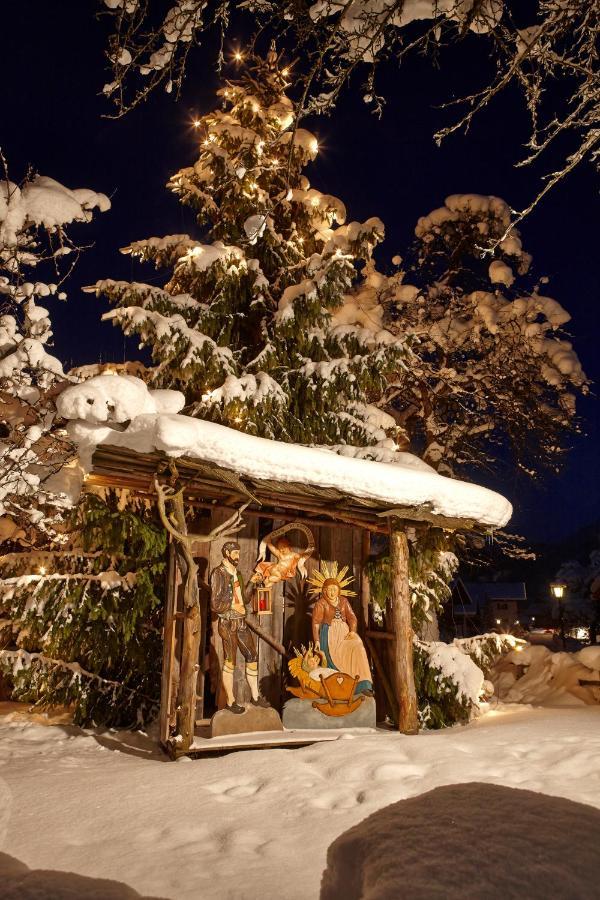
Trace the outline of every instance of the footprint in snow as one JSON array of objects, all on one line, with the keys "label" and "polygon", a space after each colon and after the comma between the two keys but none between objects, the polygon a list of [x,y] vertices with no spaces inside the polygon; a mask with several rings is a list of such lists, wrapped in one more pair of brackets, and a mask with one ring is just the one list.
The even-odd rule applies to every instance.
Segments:
[{"label": "footprint in snow", "polygon": [[371,776],[374,781],[387,781],[400,780],[412,777],[422,777],[425,773],[423,766],[418,766],[413,764],[405,763],[392,762],[381,764],[373,769]]},{"label": "footprint in snow", "polygon": [[248,779],[230,778],[205,785],[205,789],[219,798],[227,800],[233,800],[243,798],[252,797],[264,787],[263,783],[256,783]]},{"label": "footprint in snow", "polygon": [[363,790],[357,793],[351,792],[342,793],[337,791],[332,791],[321,793],[310,801],[310,805],[317,808],[332,811],[342,811],[350,809],[362,804],[366,801],[366,794]]}]

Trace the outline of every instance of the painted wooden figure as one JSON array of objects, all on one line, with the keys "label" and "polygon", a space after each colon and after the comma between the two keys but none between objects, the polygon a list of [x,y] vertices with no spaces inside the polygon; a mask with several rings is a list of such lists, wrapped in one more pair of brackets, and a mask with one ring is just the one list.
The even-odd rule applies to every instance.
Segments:
[{"label": "painted wooden figure", "polygon": [[237,567],[240,557],[240,545],[235,541],[227,541],[222,548],[223,561],[211,573],[211,609],[218,615],[218,633],[223,643],[223,657],[222,682],[227,700],[227,709],[234,714],[242,714],[245,708],[236,702],[233,687],[238,648],[245,661],[245,674],[251,693],[251,705],[264,708],[269,707],[268,701],[260,696],[258,688],[258,657],[255,638],[246,621],[246,616],[249,611],[249,603],[246,599],[243,579]]}]

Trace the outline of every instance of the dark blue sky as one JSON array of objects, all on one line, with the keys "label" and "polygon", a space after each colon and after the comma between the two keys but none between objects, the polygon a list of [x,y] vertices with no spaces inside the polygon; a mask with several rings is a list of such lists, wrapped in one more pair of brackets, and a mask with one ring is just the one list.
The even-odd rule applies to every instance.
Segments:
[{"label": "dark blue sky", "polygon": [[[104,305],[79,287],[103,277],[144,278],[139,267],[117,253],[120,246],[147,236],[194,230],[193,220],[164,186],[170,174],[195,159],[195,138],[189,123],[193,113],[206,111],[214,105],[213,51],[198,50],[180,102],[161,93],[121,121],[100,118],[110,109],[99,92],[104,81],[104,26],[94,20],[94,1],[68,0],[51,4],[41,0],[5,0],[2,11],[5,39],[0,60],[3,117],[0,126],[0,145],[7,156],[13,179],[20,179],[29,165],[71,187],[89,187],[112,195],[113,209],[76,233],[81,242],[93,242],[71,279],[68,302],[54,311],[57,353],[68,365],[136,356],[135,341],[124,342],[121,332],[99,321]],[[451,193],[470,192],[500,195],[516,208],[526,205],[539,187],[539,170],[513,168],[527,134],[527,122],[517,93],[506,94],[478,119],[467,137],[454,136],[437,149],[431,133],[449,120],[436,106],[473,88],[473,79],[488,69],[485,40],[470,38],[460,46],[443,54],[439,71],[426,59],[416,57],[398,69],[390,64],[380,76],[388,102],[382,120],[371,115],[355,89],[343,98],[334,116],[312,124],[324,148],[308,175],[318,188],[342,197],[352,218],[382,217],[388,233],[380,255],[383,260],[408,247],[417,218],[436,207]],[[551,277],[547,290],[572,313],[571,331],[586,372],[596,382],[600,376],[598,302],[600,284],[598,252],[598,182],[591,166],[586,166],[554,191],[522,225],[523,244],[534,256],[534,273]],[[503,491],[515,504],[513,526],[532,540],[552,540],[600,518],[600,478],[598,474],[599,419],[597,399],[593,397],[579,403],[586,437],[576,440],[563,474],[535,490],[506,466],[479,479]]]}]

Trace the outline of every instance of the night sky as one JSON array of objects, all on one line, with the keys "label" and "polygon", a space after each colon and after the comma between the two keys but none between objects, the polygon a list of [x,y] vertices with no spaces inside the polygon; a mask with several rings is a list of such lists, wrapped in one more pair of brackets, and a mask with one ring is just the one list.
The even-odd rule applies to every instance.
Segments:
[{"label": "night sky", "polygon": [[[207,112],[215,103],[214,49],[210,42],[195,54],[180,101],[161,93],[120,121],[101,118],[112,110],[99,92],[106,78],[103,53],[107,26],[93,19],[99,3],[79,0],[6,0],[2,5],[3,46],[0,62],[1,109],[0,144],[8,160],[12,179],[19,180],[29,166],[71,187],[88,187],[111,195],[113,210],[70,232],[81,243],[92,243],[69,282],[67,303],[54,306],[55,351],[67,366],[139,356],[134,340],[124,342],[121,331],[99,321],[105,305],[79,288],[104,277],[146,280],[154,275],[117,252],[132,239],[195,230],[193,218],[164,187],[169,175],[195,159],[196,140],[190,122],[194,114]],[[479,118],[468,136],[452,136],[438,149],[432,139],[433,131],[449,121],[449,114],[438,108],[443,101],[470,91],[489,69],[485,40],[472,38],[443,53],[439,70],[427,59],[415,57],[400,67],[390,64],[381,70],[380,87],[388,102],[381,121],[368,112],[356,85],[344,96],[334,116],[308,123],[324,148],[306,174],[317,188],[340,197],[346,204],[350,218],[361,220],[376,214],[385,221],[387,237],[379,256],[386,261],[409,246],[416,219],[441,204],[450,193],[473,192],[501,196],[515,208],[526,206],[538,189],[540,170],[513,168],[527,134],[527,120],[517,93],[507,93]],[[598,351],[599,213],[597,176],[588,164],[554,191],[520,228],[525,249],[534,255],[534,275],[550,276],[547,292],[570,310],[573,341],[589,377],[596,383],[600,375]],[[597,471],[600,424],[596,396],[579,402],[586,436],[576,439],[562,475],[535,489],[503,463],[496,473],[479,473],[478,480],[503,491],[516,506],[512,526],[532,541],[556,540],[600,519],[600,478]]]}]

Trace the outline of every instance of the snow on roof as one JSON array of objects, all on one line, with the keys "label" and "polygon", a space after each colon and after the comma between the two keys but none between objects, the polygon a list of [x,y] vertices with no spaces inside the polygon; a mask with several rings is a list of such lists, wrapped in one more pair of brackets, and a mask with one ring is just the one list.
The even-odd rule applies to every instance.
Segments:
[{"label": "snow on roof", "polygon": [[80,420],[69,422],[69,433],[79,445],[83,463],[90,468],[93,453],[97,445],[117,446],[142,453],[162,452],[171,457],[196,458],[233,471],[243,477],[337,489],[345,494],[374,501],[387,509],[399,507],[423,508],[441,517],[471,520],[486,526],[503,527],[512,514],[511,504],[502,496],[486,488],[441,476],[417,459],[404,455],[403,463],[393,464],[341,456],[329,450],[279,442],[245,434],[221,425],[177,414],[146,413],[133,418],[124,431],[114,430],[110,425]]}]

